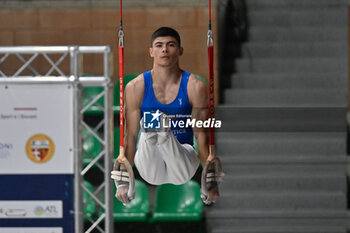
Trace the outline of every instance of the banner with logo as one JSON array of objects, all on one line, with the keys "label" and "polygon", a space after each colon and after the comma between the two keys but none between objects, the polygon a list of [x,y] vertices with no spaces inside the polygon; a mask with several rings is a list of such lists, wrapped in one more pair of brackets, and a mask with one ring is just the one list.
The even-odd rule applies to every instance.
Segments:
[{"label": "banner with logo", "polygon": [[63,233],[63,229],[58,227],[40,227],[42,228],[36,227],[29,227],[25,228],[21,227],[13,227],[9,228],[0,228],[0,233]]},{"label": "banner with logo", "polygon": [[68,84],[35,84],[27,85],[23,84],[9,85],[0,84],[0,174],[73,174],[73,88]]},{"label": "banner with logo", "polygon": [[17,201],[0,201],[0,219],[19,218],[47,218],[45,219],[52,218],[63,218],[63,206],[61,200],[57,201],[21,201],[15,200]]}]

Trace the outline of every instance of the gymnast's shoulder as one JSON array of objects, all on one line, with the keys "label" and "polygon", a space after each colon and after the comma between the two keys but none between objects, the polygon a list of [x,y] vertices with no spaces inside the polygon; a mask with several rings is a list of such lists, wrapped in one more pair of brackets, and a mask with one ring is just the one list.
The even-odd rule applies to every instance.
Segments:
[{"label": "gymnast's shoulder", "polygon": [[133,80],[129,81],[125,88],[126,91],[135,92],[137,92],[132,94],[140,94],[141,91],[143,95],[144,87],[145,87],[144,82],[143,74],[141,74],[134,78]]},{"label": "gymnast's shoulder", "polygon": [[143,98],[145,86],[144,81],[143,74],[141,74],[134,78],[133,80],[129,81],[125,88],[126,99],[128,96],[133,99],[137,99],[142,100]]},{"label": "gymnast's shoulder", "polygon": [[187,88],[189,95],[193,94],[193,95],[197,96],[198,94],[207,93],[207,87],[206,83],[205,83],[195,75],[192,72],[191,75],[189,77]]}]

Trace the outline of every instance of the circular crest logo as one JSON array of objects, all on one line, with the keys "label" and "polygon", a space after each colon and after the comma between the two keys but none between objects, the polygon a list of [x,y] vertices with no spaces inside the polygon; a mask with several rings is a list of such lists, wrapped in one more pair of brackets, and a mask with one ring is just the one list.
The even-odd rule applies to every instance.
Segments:
[{"label": "circular crest logo", "polygon": [[41,206],[37,206],[34,210],[35,215],[39,216],[43,215],[44,211],[44,210]]},{"label": "circular crest logo", "polygon": [[31,160],[36,163],[44,163],[48,161],[52,158],[55,151],[55,146],[51,138],[46,135],[42,134],[36,134],[29,138],[26,144],[26,153],[30,160]]}]

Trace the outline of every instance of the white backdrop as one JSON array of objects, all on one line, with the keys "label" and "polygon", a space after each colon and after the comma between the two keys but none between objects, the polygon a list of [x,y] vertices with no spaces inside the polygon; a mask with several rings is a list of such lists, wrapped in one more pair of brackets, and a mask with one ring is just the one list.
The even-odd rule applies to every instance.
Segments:
[{"label": "white backdrop", "polygon": [[73,88],[67,84],[37,84],[25,85],[19,84],[6,86],[0,83],[0,174],[73,174]]}]

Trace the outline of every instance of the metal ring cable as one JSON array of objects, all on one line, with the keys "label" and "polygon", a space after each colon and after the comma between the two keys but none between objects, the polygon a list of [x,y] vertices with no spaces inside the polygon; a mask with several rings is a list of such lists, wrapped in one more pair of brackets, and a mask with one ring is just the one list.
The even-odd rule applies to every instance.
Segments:
[{"label": "metal ring cable", "polygon": [[135,184],[133,171],[131,166],[128,160],[125,155],[124,144],[124,33],[123,29],[122,10],[122,0],[120,0],[120,24],[118,36],[119,36],[118,52],[119,58],[119,80],[120,112],[120,152],[118,158],[117,158],[113,167],[113,170],[119,170],[122,163],[127,170],[130,178],[129,183],[129,187],[127,195],[129,201],[133,200],[135,195],[134,186]]},{"label": "metal ring cable", "polygon": [[[213,202],[209,198],[209,192],[206,186],[208,168],[212,165],[216,168],[215,179],[219,182],[221,182],[223,174],[222,170],[221,163],[218,157],[216,157],[215,146],[215,134],[214,127],[210,124],[209,133],[209,155],[207,160],[203,168],[201,179],[201,195],[204,203],[209,205]],[[209,0],[209,17],[207,39],[208,60],[209,72],[209,106],[208,104],[209,112],[209,118],[214,121],[215,117],[215,113],[214,90],[214,44],[212,28],[211,15],[211,0]]]}]

